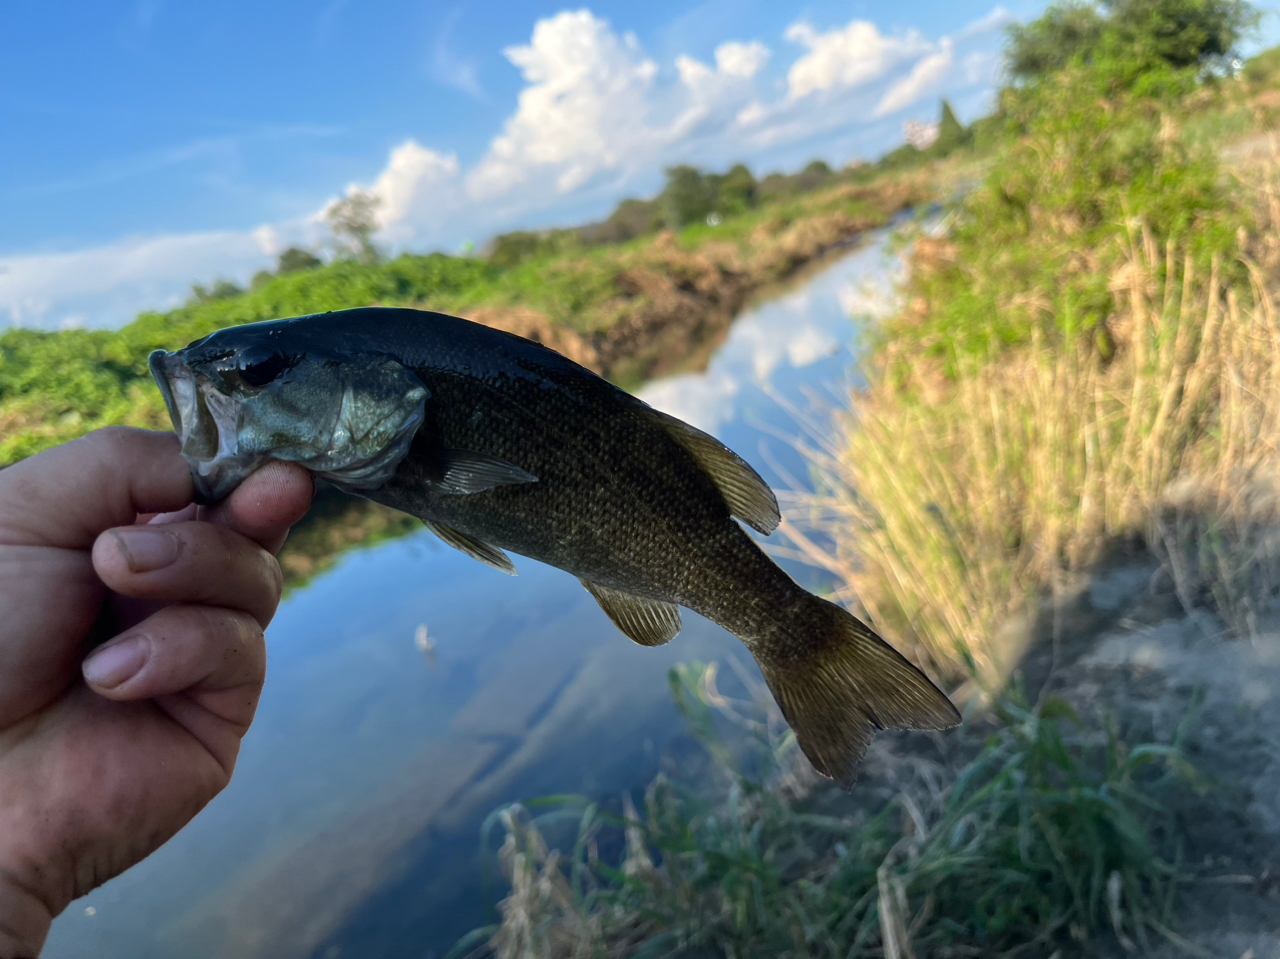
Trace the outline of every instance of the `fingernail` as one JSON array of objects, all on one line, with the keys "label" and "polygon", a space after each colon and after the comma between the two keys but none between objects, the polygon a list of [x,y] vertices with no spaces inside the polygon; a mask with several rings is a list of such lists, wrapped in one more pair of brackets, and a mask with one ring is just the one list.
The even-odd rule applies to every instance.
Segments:
[{"label": "fingernail", "polygon": [[147,658],[147,642],[141,637],[135,637],[112,643],[95,651],[83,664],[83,674],[90,683],[106,688],[113,688],[133,677],[141,669]]},{"label": "fingernail", "polygon": [[177,539],[169,533],[158,529],[132,529],[117,531],[113,533],[121,552],[124,556],[131,571],[137,573],[152,571],[168,565],[177,558],[179,547]]}]

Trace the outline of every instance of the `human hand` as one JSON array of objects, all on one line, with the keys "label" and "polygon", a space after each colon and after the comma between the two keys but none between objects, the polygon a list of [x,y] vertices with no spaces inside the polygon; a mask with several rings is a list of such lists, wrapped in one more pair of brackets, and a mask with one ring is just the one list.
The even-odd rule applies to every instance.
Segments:
[{"label": "human hand", "polygon": [[229,782],[241,742],[255,712],[266,666],[263,634],[281,596],[282,576],[273,554],[309,505],[313,482],[305,470],[291,463],[269,462],[220,505],[197,513],[190,476],[174,435],[111,427],[39,454],[0,472],[0,959],[38,955],[52,920],[67,904],[146,857],[181,828]]}]

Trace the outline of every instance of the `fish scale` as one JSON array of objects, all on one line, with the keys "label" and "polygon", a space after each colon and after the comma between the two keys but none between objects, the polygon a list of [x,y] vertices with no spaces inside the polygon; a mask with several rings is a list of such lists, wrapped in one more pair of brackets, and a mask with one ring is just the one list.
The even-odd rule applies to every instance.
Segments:
[{"label": "fish scale", "polygon": [[957,710],[929,679],[847,611],[802,589],[760,549],[738,519],[768,535],[779,522],[776,498],[752,468],[714,438],[655,409],[545,346],[459,318],[408,309],[365,308],[248,324],[221,330],[171,354],[158,350],[150,360],[200,493],[207,501],[222,497],[267,458],[294,460],[343,489],[418,517],[448,543],[497,568],[513,572],[506,549],[575,574],[624,633],[643,646],[665,643],[679,630],[679,606],[694,610],[729,630],[750,649],[804,753],[819,771],[850,787],[873,732],[886,728],[941,729],[959,722]]}]

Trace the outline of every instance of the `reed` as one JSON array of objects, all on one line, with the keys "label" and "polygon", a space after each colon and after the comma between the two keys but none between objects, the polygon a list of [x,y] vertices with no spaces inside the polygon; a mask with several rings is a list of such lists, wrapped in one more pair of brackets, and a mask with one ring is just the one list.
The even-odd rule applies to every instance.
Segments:
[{"label": "reed", "polygon": [[[981,356],[955,356],[952,376],[932,375],[925,366],[907,383],[885,377],[854,395],[849,409],[838,416],[835,442],[813,453],[820,491],[797,504],[785,529],[804,556],[837,573],[875,623],[901,643],[922,648],[943,671],[997,677],[1008,667],[992,640],[1002,624],[1072,575],[1086,570],[1117,540],[1141,539],[1161,556],[1187,605],[1201,603],[1204,593],[1231,626],[1247,632],[1275,577],[1277,391],[1280,387],[1280,330],[1267,271],[1254,256],[1274,254],[1259,243],[1243,242],[1237,256],[1245,270],[1226,271],[1218,258],[1203,270],[1171,240],[1161,245],[1143,223],[1131,219],[1113,239],[1119,255],[1109,286],[1118,307],[1106,324],[1115,349],[1106,358],[1092,338],[1033,335],[1027,345],[1001,352],[997,361]],[[1274,216],[1276,192],[1259,193]]]}]

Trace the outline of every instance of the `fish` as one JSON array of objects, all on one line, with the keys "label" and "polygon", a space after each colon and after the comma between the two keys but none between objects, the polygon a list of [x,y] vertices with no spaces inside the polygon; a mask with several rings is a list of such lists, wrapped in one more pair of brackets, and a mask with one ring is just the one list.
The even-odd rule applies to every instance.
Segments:
[{"label": "fish", "polygon": [[417,517],[443,542],[500,571],[516,572],[507,550],[574,574],[620,631],[640,646],[657,647],[676,637],[683,608],[695,611],[730,631],[750,650],[802,752],[818,771],[849,790],[875,731],[889,729],[946,729],[961,721],[956,708],[925,674],[846,609],[801,588],[769,557],[742,525],[767,537],[781,522],[776,495],[748,463],[712,436],[643,402],[595,373],[536,342],[454,316],[410,309],[367,307],[250,323],[216,331],[176,351],[156,350],[149,359],[201,503],[218,502],[267,459],[294,461],[340,489]]}]

